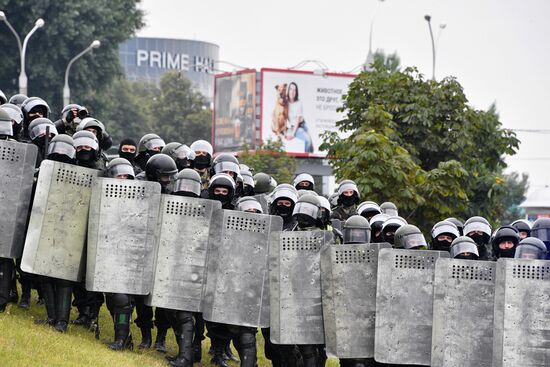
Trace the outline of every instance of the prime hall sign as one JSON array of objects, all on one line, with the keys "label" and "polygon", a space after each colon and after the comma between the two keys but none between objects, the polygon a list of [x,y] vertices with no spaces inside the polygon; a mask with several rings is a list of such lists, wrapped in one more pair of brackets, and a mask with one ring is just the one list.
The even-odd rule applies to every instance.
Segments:
[{"label": "prime hall sign", "polygon": [[202,56],[195,56],[191,57],[187,54],[181,53],[177,53],[173,54],[169,52],[154,51],[148,50],[138,49],[136,55],[136,62],[138,67],[146,66],[144,67],[163,69],[172,69],[188,71],[190,70],[210,74],[214,72],[215,68],[215,60],[211,58]]}]

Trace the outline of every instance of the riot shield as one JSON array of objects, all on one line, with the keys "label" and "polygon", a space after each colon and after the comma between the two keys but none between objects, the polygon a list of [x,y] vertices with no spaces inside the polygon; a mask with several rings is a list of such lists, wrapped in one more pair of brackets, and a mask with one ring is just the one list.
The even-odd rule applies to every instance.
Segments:
[{"label": "riot shield", "polygon": [[269,327],[269,309],[267,288],[268,276],[269,240],[270,233],[282,230],[282,218],[275,216],[235,211],[224,210],[215,212],[211,226],[207,262],[207,277],[202,306],[203,318],[208,321],[237,325],[255,327]]},{"label": "riot shield", "polygon": [[392,247],[388,243],[373,243],[371,244],[350,244],[325,246],[321,251],[321,275],[322,297],[326,352],[345,359],[373,358],[374,354],[374,342],[378,256],[379,249]]},{"label": "riot shield", "polygon": [[99,171],[92,169],[52,161],[44,160],[41,164],[22,259],[21,267],[23,271],[35,274],[79,282],[83,278],[85,267],[85,248],[88,218],[93,179],[98,176]]},{"label": "riot shield", "polygon": [[320,248],[332,241],[332,232],[318,230],[316,231],[303,231],[275,233],[271,236],[270,247],[270,317],[271,341],[275,344],[295,344],[299,345],[324,344],[324,337],[323,314],[321,296],[320,257]]},{"label": "riot shield", "polygon": [[269,214],[269,208],[268,195],[266,194],[258,194],[253,197],[260,203],[263,213],[265,214]]},{"label": "riot shield", "polygon": [[5,258],[20,258],[25,240],[25,228],[30,202],[32,189],[35,164],[37,156],[37,147],[32,144],[26,144],[4,140],[0,140],[0,172],[2,173],[0,177],[0,257]]},{"label": "riot shield", "polygon": [[152,291],[145,301],[147,305],[194,312],[201,312],[201,304],[206,276],[206,262],[209,234],[212,216],[215,211],[221,211],[221,203],[217,201],[170,195],[162,195],[160,213],[157,227],[158,237],[158,242]]},{"label": "riot shield", "polygon": [[549,260],[499,259],[497,263],[495,295],[494,320],[493,367],[525,366],[534,367],[549,366],[550,360],[550,262]]},{"label": "riot shield", "polygon": [[159,209],[161,188],[160,183],[134,180],[123,180],[111,178],[99,178],[94,182],[91,199],[88,232],[86,278],[86,289],[90,291],[142,295],[149,294],[151,287],[156,239],[155,233]]},{"label": "riot shield", "polygon": [[431,365],[445,367],[473,366],[482,367],[490,367],[492,363],[493,335],[493,316],[496,266],[494,262],[451,259],[442,258],[437,260],[436,264],[434,286]]},{"label": "riot shield", "polygon": [[433,284],[436,260],[441,257],[450,257],[448,252],[416,250],[391,249],[382,249],[379,253],[377,290],[376,299],[375,360],[382,363],[397,364],[412,364],[429,365],[431,360],[432,324],[433,320]]}]

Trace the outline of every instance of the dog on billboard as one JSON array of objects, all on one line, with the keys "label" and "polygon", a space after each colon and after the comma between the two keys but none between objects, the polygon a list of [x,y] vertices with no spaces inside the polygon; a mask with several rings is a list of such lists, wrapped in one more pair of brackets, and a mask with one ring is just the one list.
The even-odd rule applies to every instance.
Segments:
[{"label": "dog on billboard", "polygon": [[288,115],[289,109],[287,91],[287,84],[285,83],[283,84],[279,84],[275,86],[276,94],[276,100],[275,107],[273,111],[272,120],[272,131],[276,136],[281,138],[285,138],[288,128],[287,124],[288,120]]}]

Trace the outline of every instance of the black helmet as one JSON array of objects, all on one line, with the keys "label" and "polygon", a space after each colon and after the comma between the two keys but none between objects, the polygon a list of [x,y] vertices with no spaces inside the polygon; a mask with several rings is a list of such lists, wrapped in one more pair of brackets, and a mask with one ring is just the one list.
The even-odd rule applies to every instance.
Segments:
[{"label": "black helmet", "polygon": [[173,158],[179,171],[187,168],[192,167],[193,162],[196,156],[194,151],[190,149],[187,145],[177,142],[173,142],[166,144],[160,153],[166,154]]},{"label": "black helmet", "polygon": [[387,214],[391,216],[398,216],[398,210],[395,204],[391,202],[385,202],[381,204],[380,205],[381,212]]},{"label": "black helmet", "polygon": [[[344,180],[339,184],[338,189],[338,204],[346,206],[350,206],[358,204],[360,200],[359,193],[357,186],[354,181],[350,180]],[[352,191],[352,196],[347,196],[343,193]]]},{"label": "black helmet", "polygon": [[343,244],[362,244],[370,242],[371,230],[370,225],[367,219],[359,215],[353,215],[346,220],[343,226],[342,233],[343,231]]},{"label": "black helmet", "polygon": [[[449,251],[453,240],[460,236],[458,229],[455,224],[449,221],[445,220],[439,222],[434,225],[431,231],[432,240],[431,242],[433,250],[444,251]],[[438,240],[438,236],[444,235],[450,237],[450,241],[442,240]]]},{"label": "black helmet", "polygon": [[523,219],[519,219],[510,224],[520,233],[520,238],[521,236],[521,232],[525,232],[526,236],[524,237],[529,237],[531,232],[531,226],[529,222]]},{"label": "black helmet", "polygon": [[298,190],[302,190],[301,189],[314,191],[315,189],[315,183],[313,178],[311,174],[305,173],[299,173],[295,178],[293,183],[294,187]]},{"label": "black helmet", "polygon": [[0,106],[0,136],[4,136],[13,137],[14,133],[12,123],[13,125],[12,120],[9,114],[5,110],[1,108],[4,105]]},{"label": "black helmet", "polygon": [[73,163],[76,157],[76,151],[74,147],[74,142],[73,138],[68,135],[63,134],[59,134],[52,139],[48,147],[48,152],[47,159],[65,163]]},{"label": "black helmet", "polygon": [[[215,175],[210,179],[208,188],[209,196],[211,199],[220,201],[222,204],[222,206],[229,205],[234,197],[236,189],[236,184],[232,177],[224,173],[220,173]],[[216,194],[214,189],[222,187],[228,190],[228,194],[226,195]]]},{"label": "black helmet", "polygon": [[[89,117],[88,110],[84,107],[77,104],[69,104],[64,107],[62,111],[61,121],[57,122],[65,127],[65,123],[72,126],[74,129],[78,129],[78,125],[82,122],[83,119]],[[73,111],[74,109],[76,112],[76,117]]]},{"label": "black helmet", "polygon": [[240,165],[240,171],[241,169],[240,175],[242,179],[243,185],[243,196],[251,196],[255,195],[255,183],[254,178],[251,172],[251,171],[242,167],[246,165]]},{"label": "black helmet", "polygon": [[[38,117],[48,118],[50,113],[50,109],[47,103],[42,99],[38,97],[29,97],[22,103],[21,108],[23,112],[24,116],[24,120],[27,125],[34,119]],[[29,116],[34,113],[39,113],[43,116]]]},{"label": "black helmet", "polygon": [[147,153],[153,155],[160,152],[165,145],[166,145],[163,139],[162,139],[156,134],[151,133],[143,136],[140,140],[138,144],[137,151],[138,154]]},{"label": "black helmet", "polygon": [[178,173],[176,176],[173,195],[177,195],[184,196],[199,197],[201,192],[202,185],[201,184],[201,178],[199,174],[194,170],[189,168],[185,168]]},{"label": "black helmet", "polygon": [[491,236],[492,231],[491,226],[488,221],[484,218],[480,216],[475,216],[468,219],[464,224],[463,231],[464,235],[468,236],[474,240],[478,247],[489,243]]},{"label": "black helmet", "polygon": [[101,142],[105,128],[103,123],[96,119],[91,117],[87,117],[83,119],[82,119],[80,123],[78,125],[76,129],[78,131],[85,130],[89,131],[94,130],[90,132],[95,132],[96,137],[97,137],[99,142]]},{"label": "black helmet", "polygon": [[320,217],[320,205],[319,201],[316,196],[312,195],[304,195],[298,199],[293,210],[293,217],[295,217],[300,227],[309,227],[317,225],[317,221]]},{"label": "black helmet", "polygon": [[476,243],[470,237],[466,236],[460,236],[453,240],[450,249],[450,254],[451,258],[464,259],[473,260],[477,260],[479,257],[479,252]]},{"label": "black helmet", "polygon": [[127,160],[123,158],[114,158],[108,163],[106,168],[107,176],[111,178],[116,178],[135,179],[135,174],[134,169],[131,163]]},{"label": "black helmet", "polygon": [[537,219],[534,223],[531,229],[531,236],[539,239],[546,243],[550,243],[550,218],[543,218],[545,217]]},{"label": "black helmet", "polygon": [[26,99],[28,99],[28,96],[23,94],[16,94],[12,96],[11,96],[9,100],[9,103],[16,105],[19,107],[21,107],[21,106]]},{"label": "black helmet", "polygon": [[533,237],[527,237],[519,242],[515,252],[515,258],[524,259],[532,259],[546,260],[548,251],[546,246],[544,242],[537,238]]},{"label": "black helmet", "polygon": [[378,204],[372,201],[366,201],[359,204],[357,211],[357,214],[361,215],[367,219],[368,220],[370,220],[374,215],[382,213]]},{"label": "black helmet", "polygon": [[457,228],[461,237],[463,234],[463,229],[464,225],[462,221],[456,218],[452,217],[445,219],[445,221],[448,221],[454,224]]},{"label": "black helmet", "polygon": [[409,249],[420,249],[424,250],[428,247],[424,236],[418,227],[410,224],[406,224],[398,228],[395,232],[394,240],[395,244],[394,248]]},{"label": "black helmet", "polygon": [[[515,250],[520,240],[519,235],[517,231],[514,227],[510,226],[501,226],[495,233],[492,240],[492,245],[494,253],[497,258],[506,257],[510,258],[511,257],[513,258],[515,254]],[[510,241],[513,245],[513,247],[506,249],[501,249],[499,245],[505,241]]]},{"label": "black helmet", "polygon": [[88,164],[97,160],[99,156],[99,143],[97,137],[92,132],[88,131],[77,131],[73,136],[74,146],[76,150],[76,159],[79,164]]},{"label": "black helmet", "polygon": [[22,110],[16,105],[11,103],[7,103],[0,106],[0,109],[4,110],[10,117],[12,124],[13,136],[18,136],[21,130],[23,123],[24,118]]},{"label": "black helmet", "polygon": [[201,170],[206,169],[210,167],[212,162],[213,150],[212,145],[208,142],[204,140],[197,140],[191,144],[190,149],[196,153],[196,156],[194,164],[194,168]]},{"label": "black helmet", "polygon": [[382,224],[382,238],[384,241],[394,245],[395,233],[399,227],[403,226],[408,224],[404,218],[397,216],[391,216]]},{"label": "black helmet", "polygon": [[59,134],[58,133],[54,123],[47,118],[36,118],[29,124],[28,128],[28,132],[30,139],[34,142],[39,142],[45,137],[47,129],[49,129],[50,138],[54,138],[52,137]]},{"label": "black helmet", "polygon": [[271,176],[265,173],[261,172],[258,173],[257,173],[253,176],[254,182],[254,190],[256,194],[260,194],[267,193],[271,192]]},{"label": "black helmet", "polygon": [[369,222],[371,229],[372,237],[371,235],[373,243],[378,243],[383,242],[382,231],[383,224],[389,217],[387,214],[381,213],[372,217],[369,221]]},{"label": "black helmet", "polygon": [[146,164],[145,173],[147,180],[160,183],[164,187],[169,184],[177,173],[177,168],[175,163],[173,159],[169,156],[165,154],[160,153],[153,156],[148,160]]},{"label": "black helmet", "polygon": [[1,105],[7,102],[8,100],[6,96],[3,92],[4,91],[0,90],[0,105]]},{"label": "black helmet", "polygon": [[237,202],[236,209],[240,211],[251,212],[262,214],[263,214],[263,210],[261,205],[258,201],[258,200],[253,197],[247,196],[249,197],[244,197],[240,198]]},{"label": "black helmet", "polygon": [[240,173],[240,169],[238,160],[235,156],[229,153],[220,153],[212,162],[212,166],[210,172],[212,176],[219,173],[225,173],[231,175],[236,182],[237,177]]}]

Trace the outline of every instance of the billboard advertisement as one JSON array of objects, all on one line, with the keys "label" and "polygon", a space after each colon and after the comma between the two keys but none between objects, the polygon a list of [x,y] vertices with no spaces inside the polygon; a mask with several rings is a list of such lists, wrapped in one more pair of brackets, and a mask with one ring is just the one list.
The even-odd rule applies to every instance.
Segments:
[{"label": "billboard advertisement", "polygon": [[230,73],[217,75],[215,80],[214,106],[212,131],[214,152],[227,151],[237,151],[241,150],[246,146],[253,150],[256,146],[257,137],[256,134],[256,70],[246,70],[238,73]]},{"label": "billboard advertisement", "polygon": [[337,112],[337,108],[342,107],[342,98],[347,91],[355,75],[329,73],[321,75],[317,75],[312,72],[274,69],[261,69],[261,141],[281,139],[286,152],[292,155],[301,156],[323,157],[327,154],[320,151],[319,147],[322,143],[321,135],[326,131],[337,131],[336,122],[344,117],[344,113]]}]

